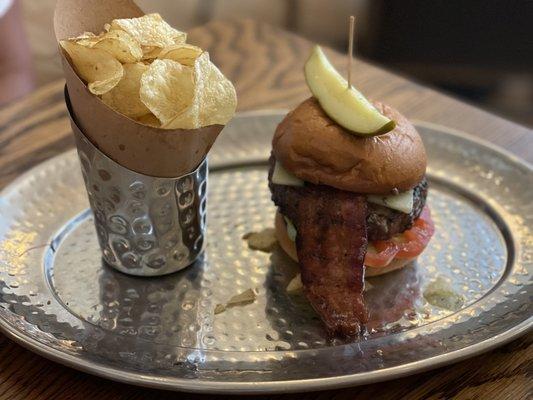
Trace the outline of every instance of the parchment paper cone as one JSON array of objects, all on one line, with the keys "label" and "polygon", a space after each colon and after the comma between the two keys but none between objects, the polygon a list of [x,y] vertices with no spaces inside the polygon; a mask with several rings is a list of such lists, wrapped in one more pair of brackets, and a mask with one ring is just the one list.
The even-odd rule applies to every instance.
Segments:
[{"label": "parchment paper cone", "polygon": [[[77,76],[66,55],[59,46],[68,91],[72,105],[75,121],[83,133],[106,155],[121,165],[131,170],[147,175],[161,177],[177,177],[192,171],[197,167],[207,154],[224,126],[214,125],[192,130],[187,129],[165,130],[142,125],[110,108],[88,90],[84,82]],[[57,0],[54,18],[55,35],[59,45],[59,40],[77,36],[86,31],[97,33],[102,32],[104,24],[118,18],[129,18],[141,16],[145,14],[133,1],[125,0]]]}]

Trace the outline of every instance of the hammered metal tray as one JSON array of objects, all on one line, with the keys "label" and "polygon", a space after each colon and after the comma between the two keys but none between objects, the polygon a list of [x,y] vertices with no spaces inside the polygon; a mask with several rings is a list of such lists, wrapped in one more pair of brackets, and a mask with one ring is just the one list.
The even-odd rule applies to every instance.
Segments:
[{"label": "hammered metal tray", "polygon": [[[140,385],[186,391],[220,393],[254,393],[303,391],[358,385],[394,378],[451,363],[498,346],[524,333],[532,326],[533,200],[533,174],[531,166],[509,154],[457,132],[424,123],[416,124],[428,150],[430,190],[429,202],[436,225],[436,235],[415,265],[382,277],[368,279],[365,297],[371,311],[370,335],[355,343],[328,342],[322,326],[301,293],[290,294],[284,289],[299,269],[279,249],[266,253],[249,249],[243,235],[273,226],[274,209],[267,186],[266,175],[271,136],[284,112],[266,112],[241,115],[226,128],[210,155],[208,207],[208,242],[205,257],[193,266],[172,275],[156,278],[135,278],[103,266],[75,151],[70,151],[41,164],[15,181],[0,194],[0,328],[11,338],[45,357],[99,376]],[[428,301],[427,290],[437,279],[446,283],[460,301],[455,312]],[[215,306],[250,288],[257,288],[258,298],[253,304],[234,307],[215,315]]]}]

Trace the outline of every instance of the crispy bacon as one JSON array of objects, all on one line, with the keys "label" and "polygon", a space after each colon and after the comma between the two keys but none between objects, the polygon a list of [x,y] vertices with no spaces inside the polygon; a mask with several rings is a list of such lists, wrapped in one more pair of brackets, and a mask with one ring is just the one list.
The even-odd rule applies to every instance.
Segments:
[{"label": "crispy bacon", "polygon": [[314,309],[319,315],[332,335],[352,337],[360,333],[362,325],[368,320],[363,298],[364,278],[364,268],[363,264],[367,246],[366,223],[366,200],[364,196],[342,191],[321,190],[318,185],[305,191],[299,199],[295,224],[298,232],[296,243],[305,292]]},{"label": "crispy bacon", "polygon": [[366,218],[367,212],[367,204],[365,196],[328,187],[308,184],[304,187],[293,187],[276,185],[270,182],[273,200],[280,209],[281,213],[291,219],[297,230],[296,245],[305,293],[311,304],[326,326],[331,336],[352,337],[358,335],[367,320],[367,315],[363,299],[364,277],[364,261],[367,245]]}]

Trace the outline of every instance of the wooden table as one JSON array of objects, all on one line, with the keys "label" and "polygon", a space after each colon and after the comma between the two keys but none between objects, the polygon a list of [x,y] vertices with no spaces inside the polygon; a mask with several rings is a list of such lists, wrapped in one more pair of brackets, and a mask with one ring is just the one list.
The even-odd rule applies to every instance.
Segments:
[{"label": "wooden table", "polygon": [[[210,50],[212,58],[235,83],[238,91],[240,110],[292,107],[310,95],[303,78],[302,68],[311,44],[306,40],[275,28],[249,20],[240,20],[231,22],[216,22],[194,29],[190,34],[190,41]],[[533,352],[533,335],[529,334],[501,348],[457,364],[403,379],[356,388],[302,395],[286,395],[278,398],[334,399],[449,399],[526,399],[533,390],[531,379]],[[467,132],[499,145],[529,161],[533,162],[533,131],[507,121],[363,62],[356,62],[354,66],[354,84],[370,97],[391,104],[409,117],[441,124]],[[0,188],[31,167],[72,147],[73,143],[62,94],[63,82],[59,81],[45,86],[30,96],[0,110]],[[0,335],[0,399],[145,399],[178,398],[184,395],[135,387],[112,382],[69,369],[33,354]],[[339,68],[343,68],[345,60],[343,55],[330,51],[330,57]],[[186,398],[207,398],[187,394]]]}]

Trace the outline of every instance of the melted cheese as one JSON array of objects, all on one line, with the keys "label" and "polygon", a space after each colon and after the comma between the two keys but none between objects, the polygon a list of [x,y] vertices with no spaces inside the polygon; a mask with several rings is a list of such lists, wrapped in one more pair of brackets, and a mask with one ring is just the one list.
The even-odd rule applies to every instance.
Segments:
[{"label": "melted cheese", "polygon": [[396,195],[385,196],[381,195],[368,195],[367,198],[368,202],[380,205],[403,212],[404,213],[408,214],[412,211],[413,205],[413,196],[414,192],[413,189]]},{"label": "melted cheese", "polygon": [[304,181],[298,178],[290,173],[276,160],[272,177],[272,181],[274,184],[290,186],[304,186]]},{"label": "melted cheese", "polygon": [[[397,195],[391,195],[387,196],[381,195],[368,195],[367,198],[368,202],[380,205],[409,214],[412,210],[413,206],[413,190],[408,190],[410,191],[403,192]],[[272,177],[272,181],[274,184],[290,186],[304,186],[304,181],[291,174],[276,160]]]},{"label": "melted cheese", "polygon": [[286,223],[287,234],[290,240],[294,242],[295,242],[296,237],[297,235],[297,231],[294,225],[290,219],[284,216],[284,219]]}]

